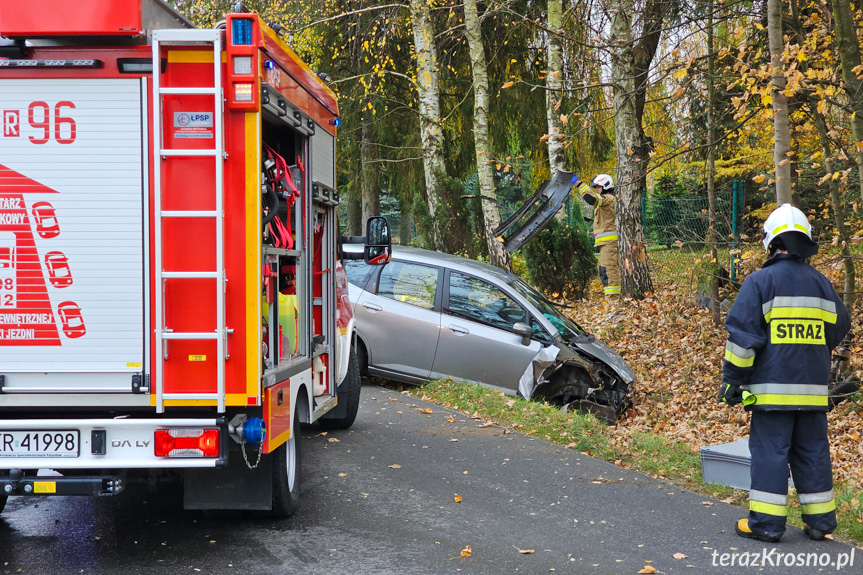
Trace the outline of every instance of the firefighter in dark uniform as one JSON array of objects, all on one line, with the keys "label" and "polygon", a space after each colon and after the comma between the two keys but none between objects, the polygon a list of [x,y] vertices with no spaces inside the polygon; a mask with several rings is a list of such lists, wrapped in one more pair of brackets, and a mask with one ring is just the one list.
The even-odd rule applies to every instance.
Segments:
[{"label": "firefighter in dark uniform", "polygon": [[620,296],[619,256],[618,237],[616,222],[616,198],[612,177],[603,173],[595,177],[589,186],[583,183],[577,176],[573,177],[572,182],[585,201],[594,208],[593,230],[595,241],[595,246],[599,248],[599,272],[606,296]]},{"label": "firefighter in dark uniform", "polygon": [[785,203],[770,214],[764,225],[764,245],[771,255],[763,268],[747,277],[726,319],[727,339],[720,400],[730,405],[741,403],[752,413],[750,426],[751,482],[749,516],[738,521],[736,532],[741,536],[769,542],[778,542],[786,528],[789,465],[800,504],[806,532],[811,539],[820,540],[837,528],[827,426],[828,394],[832,349],[838,345],[850,328],[849,314],[829,280],[806,262],[819,247],[811,238],[811,227],[803,212]]}]

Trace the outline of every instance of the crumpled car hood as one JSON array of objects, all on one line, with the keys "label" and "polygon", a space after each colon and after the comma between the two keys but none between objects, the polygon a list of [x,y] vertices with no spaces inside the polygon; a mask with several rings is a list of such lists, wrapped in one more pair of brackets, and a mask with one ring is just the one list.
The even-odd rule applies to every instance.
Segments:
[{"label": "crumpled car hood", "polygon": [[[592,358],[603,362],[613,369],[627,384],[635,381],[636,375],[621,356],[601,341],[591,338],[593,341],[573,342],[570,344],[586,354]],[[558,346],[565,351],[569,349],[568,344],[560,343]]]}]

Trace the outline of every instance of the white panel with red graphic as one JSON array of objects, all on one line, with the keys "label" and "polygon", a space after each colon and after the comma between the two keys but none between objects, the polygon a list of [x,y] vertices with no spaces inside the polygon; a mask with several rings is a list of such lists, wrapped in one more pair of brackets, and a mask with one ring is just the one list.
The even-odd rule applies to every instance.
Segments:
[{"label": "white panel with red graphic", "polygon": [[[0,79],[0,266],[0,374],[6,375],[9,388],[36,384],[24,374],[100,373],[97,386],[113,386],[103,374],[116,373],[116,385],[129,387],[130,373],[142,372],[144,359],[144,272],[142,103],[141,82],[134,79]],[[63,387],[59,376],[48,387]],[[43,388],[47,382],[40,376],[38,385]]]}]

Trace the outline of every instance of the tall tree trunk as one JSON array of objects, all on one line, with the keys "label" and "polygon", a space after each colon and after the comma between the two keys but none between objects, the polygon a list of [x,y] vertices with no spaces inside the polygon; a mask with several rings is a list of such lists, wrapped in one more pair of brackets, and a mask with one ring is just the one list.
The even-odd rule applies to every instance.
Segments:
[{"label": "tall tree trunk", "polygon": [[[495,200],[496,195],[489,137],[488,114],[489,103],[487,66],[482,39],[480,18],[478,13],[476,0],[464,0],[466,32],[469,48],[474,90],[474,133],[476,160],[478,175],[480,195]],[[481,198],[484,225],[491,264],[509,269],[511,265],[509,254],[494,232],[500,226],[500,217],[498,203]]]},{"label": "tall tree trunk", "polygon": [[432,220],[432,244],[437,248],[441,247],[441,243],[439,225],[435,217],[439,194],[440,180],[446,175],[443,154],[443,133],[441,123],[439,71],[429,0],[411,0],[410,5],[417,66],[417,80],[416,85],[418,92],[424,171],[428,207]]},{"label": "tall tree trunk", "polygon": [[772,89],[772,105],[774,112],[774,151],[776,198],[779,205],[792,202],[791,175],[790,158],[788,154],[790,147],[790,137],[788,107],[787,99],[784,92],[786,87],[785,66],[782,60],[785,44],[782,25],[783,7],[783,0],[768,0],[768,38],[771,57]]},{"label": "tall tree trunk", "polygon": [[[856,287],[856,273],[848,242],[849,236],[845,220],[845,207],[840,196],[839,183],[832,178],[834,167],[828,126],[823,114],[819,111],[817,98],[810,95],[807,99],[811,115],[816,126],[825,160],[824,166],[826,182],[829,187],[830,196],[838,238],[843,259],[845,275],[843,300],[846,306],[850,309],[854,299]],[[805,40],[803,28],[800,20],[798,0],[791,0],[791,25],[796,36],[795,40],[800,44]],[[801,73],[806,73],[808,66],[808,61],[802,61],[800,68]]]},{"label": "tall tree trunk", "polygon": [[611,77],[615,118],[616,150],[618,175],[617,190],[619,195],[617,217],[621,266],[622,294],[640,298],[653,290],[648,264],[642,217],[641,196],[645,187],[650,148],[644,133],[642,122],[648,82],[648,73],[659,42],[664,16],[674,3],[663,0],[647,0],[641,15],[644,20],[642,35],[635,44],[631,18],[634,14],[634,0],[614,0],[608,4],[611,17]]},{"label": "tall tree trunk", "polygon": [[562,171],[566,169],[564,145],[564,127],[560,117],[560,108],[563,96],[563,55],[561,43],[563,0],[547,0],[548,35],[547,54],[546,97],[548,128],[548,149],[550,170],[552,177],[556,171]]},{"label": "tall tree trunk", "polygon": [[856,143],[856,161],[858,168],[859,183],[861,199],[863,199],[863,80],[859,80],[854,70],[861,65],[861,53],[852,11],[849,0],[831,0],[833,12],[834,32],[838,49],[844,86],[854,112],[851,120],[852,130]]},{"label": "tall tree trunk", "polygon": [[[849,310],[853,304],[856,286],[856,275],[853,261],[848,244],[849,237],[845,221],[844,206],[840,198],[838,182],[828,177],[827,182],[829,188],[835,223],[839,238],[844,264],[845,277],[843,302]],[[817,100],[813,97],[810,101],[811,112],[818,132],[825,159],[825,176],[831,176],[834,169],[831,153],[831,148],[826,121],[823,116],[817,109]]]},{"label": "tall tree trunk", "polygon": [[[347,228],[346,235],[357,236],[364,234],[362,215],[361,194],[359,186],[355,185],[348,195],[347,224]],[[353,181],[359,184],[361,178],[357,175]]]},{"label": "tall tree trunk", "polygon": [[715,116],[715,88],[714,65],[714,28],[713,13],[714,7],[713,0],[709,0],[707,18],[707,94],[708,104],[707,113],[708,129],[707,133],[708,145],[707,171],[708,217],[708,242],[710,246],[711,261],[716,264],[711,266],[712,271],[710,278],[710,290],[711,312],[714,324],[721,325],[719,305],[719,274],[716,215],[715,166],[716,135]]},{"label": "tall tree trunk", "polygon": [[353,236],[358,236],[364,234],[362,219],[362,203],[361,199],[362,191],[362,162],[358,163],[354,162],[350,167],[351,181],[347,195],[347,210],[346,235]]},{"label": "tall tree trunk", "polygon": [[380,188],[378,182],[378,172],[374,142],[374,116],[367,108],[363,115],[363,125],[361,131],[361,179],[362,201],[362,221],[363,233],[365,233],[365,226],[369,217],[381,215],[380,210]]}]

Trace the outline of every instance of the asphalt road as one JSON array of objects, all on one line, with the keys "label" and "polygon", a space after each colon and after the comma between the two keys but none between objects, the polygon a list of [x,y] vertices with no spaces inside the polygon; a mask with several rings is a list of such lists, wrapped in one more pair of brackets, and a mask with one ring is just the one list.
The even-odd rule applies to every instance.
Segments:
[{"label": "asphalt road", "polygon": [[[183,512],[181,488],[166,488],[154,493],[132,488],[114,498],[12,498],[0,518],[0,574],[95,574],[184,573],[337,574],[529,574],[560,573],[635,574],[649,565],[661,573],[723,574],[750,573],[837,573],[837,563],[846,563],[840,573],[863,573],[863,551],[835,542],[812,542],[799,530],[791,528],[778,546],[740,539],[732,527],[742,513],[739,509],[534,438],[493,426],[382,388],[365,385],[360,413],[352,430],[324,434],[316,425],[304,429],[303,506],[292,520],[274,521],[237,513]],[[824,567],[812,567],[812,561],[824,561]],[[469,545],[470,557],[461,556]]]}]

